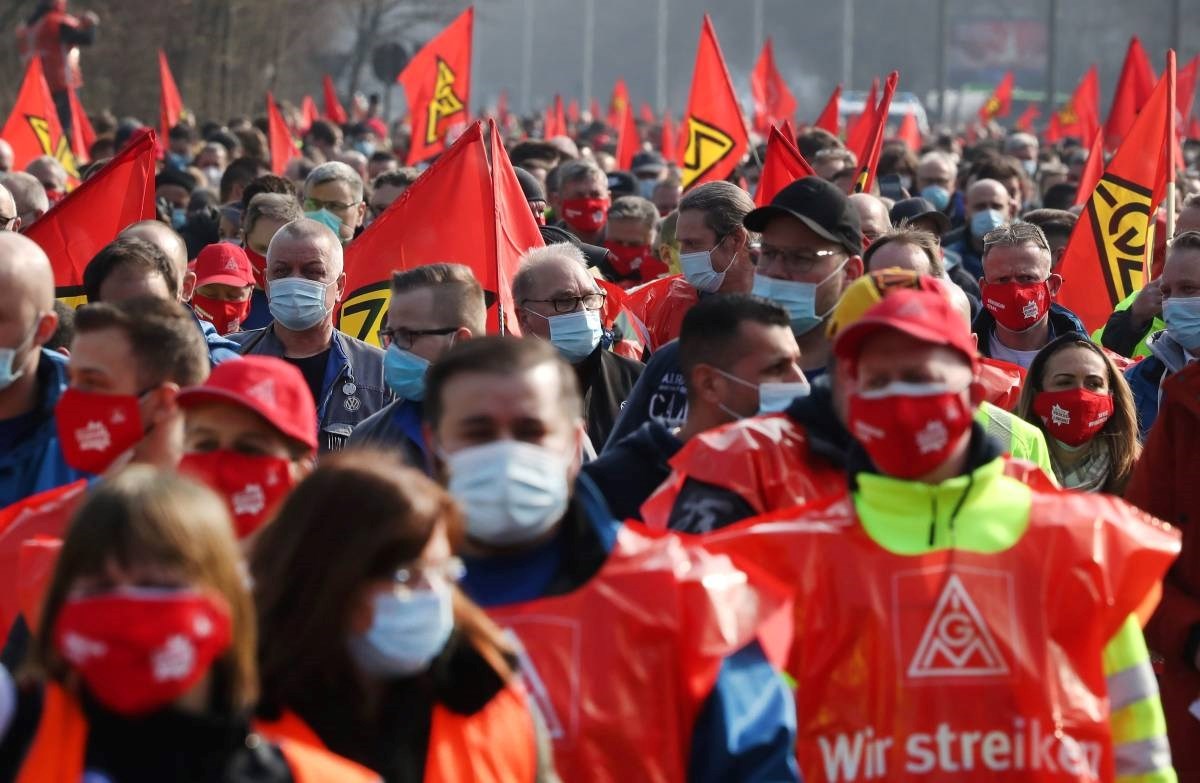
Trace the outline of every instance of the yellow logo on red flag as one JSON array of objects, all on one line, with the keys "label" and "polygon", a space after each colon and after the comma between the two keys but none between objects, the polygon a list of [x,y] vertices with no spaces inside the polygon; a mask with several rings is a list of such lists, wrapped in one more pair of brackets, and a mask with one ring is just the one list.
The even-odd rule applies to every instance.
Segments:
[{"label": "yellow logo on red flag", "polygon": [[725,179],[735,170],[748,146],[748,135],[736,94],[729,76],[711,20],[706,13],[703,20],[687,110],[687,139],[682,158],[682,186],[686,188],[707,181]]},{"label": "yellow logo on red flag", "polygon": [[432,99],[429,103],[426,127],[426,144],[433,145],[438,141],[440,124],[442,120],[446,119],[464,110],[464,103],[454,90],[454,84],[456,79],[455,72],[440,56],[437,60],[436,80]]},{"label": "yellow logo on red flag", "polygon": [[448,139],[454,139],[454,129],[467,125],[470,97],[473,23],[473,7],[469,7],[421,49],[397,77],[404,89],[413,126],[413,133],[407,161],[412,166],[443,153],[448,147]]},{"label": "yellow logo on red flag", "polygon": [[69,177],[77,179],[78,173],[75,158],[71,151],[68,138],[60,132],[56,144],[51,123],[45,117],[26,115],[26,119],[41,149],[43,154],[54,158],[62,165]]},{"label": "yellow logo on red flag", "polygon": [[1120,302],[1143,286],[1144,267],[1152,210],[1151,189],[1106,173],[1097,185],[1088,204],[1095,240],[1110,301]]},{"label": "yellow logo on red flag", "polygon": [[731,136],[713,125],[704,122],[693,117],[688,117],[688,136],[682,175],[682,185],[685,189],[694,181],[703,176],[729,154],[735,143]]}]

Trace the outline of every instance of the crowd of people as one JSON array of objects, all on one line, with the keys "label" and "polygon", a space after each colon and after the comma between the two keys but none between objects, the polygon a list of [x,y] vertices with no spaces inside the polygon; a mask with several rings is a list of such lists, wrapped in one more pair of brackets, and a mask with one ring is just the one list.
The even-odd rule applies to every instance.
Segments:
[{"label": "crowd of people", "polygon": [[[872,192],[854,192],[858,161],[835,134],[805,127],[794,140],[814,170],[755,207],[763,150],[750,154],[729,179],[682,188],[678,164],[664,157],[649,126],[629,171],[616,168],[615,129],[587,115],[564,136],[541,138],[540,118],[510,118],[506,149],[543,242],[525,250],[510,285],[512,335],[488,334],[497,291],[485,291],[469,258],[430,257],[394,270],[379,333],[364,341],[339,329],[350,245],[418,181],[425,167],[405,167],[406,136],[370,109],[345,124],[315,120],[283,177],[270,173],[263,117],[172,127],[154,178],[159,217],[127,226],[86,264],[82,307],[56,300],[53,259],[21,232],[49,213],[73,184],[53,157],[16,169],[0,140],[0,781],[51,781],[511,781],[1200,780],[1200,547],[1194,447],[1200,412],[1200,139],[1185,143],[1173,236],[1157,235],[1148,282],[1094,334],[1062,304],[1061,260],[1080,213],[1077,187],[1088,153],[1074,140],[1043,147],[1030,133],[932,134],[919,153],[888,140]],[[96,113],[91,178],[140,126]]]}]

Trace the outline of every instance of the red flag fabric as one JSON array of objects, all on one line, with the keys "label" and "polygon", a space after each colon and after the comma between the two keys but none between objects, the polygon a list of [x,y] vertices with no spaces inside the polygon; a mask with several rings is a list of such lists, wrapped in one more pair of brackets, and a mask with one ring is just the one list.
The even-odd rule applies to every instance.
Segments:
[{"label": "red flag fabric", "polygon": [[1178,127],[1176,132],[1181,134],[1185,132],[1192,118],[1194,98],[1198,77],[1200,77],[1200,54],[1196,54],[1187,65],[1179,69],[1177,75],[1177,87],[1176,100]]},{"label": "red flag fabric", "polygon": [[565,136],[569,136],[569,129],[567,124],[563,101],[561,95],[556,94],[554,104],[554,113],[555,125],[557,129],[556,135]]},{"label": "red flag fabric", "polygon": [[821,113],[814,123],[815,127],[821,128],[835,135],[839,135],[841,130],[839,109],[842,90],[842,85],[838,84],[834,89]]},{"label": "red flag fabric", "polygon": [[294,158],[302,156],[270,92],[266,96],[268,128],[268,139],[270,151],[272,172],[276,175],[282,176],[286,170],[288,163]]},{"label": "red flag fabric", "polygon": [[90,160],[90,149],[96,138],[96,134],[92,125],[78,98],[77,90],[70,88],[69,95],[72,128],[70,141],[73,154],[77,163],[82,165]]},{"label": "red flag fabric", "polygon": [[569,135],[562,106],[561,96],[556,95],[553,103],[545,109],[543,117],[543,139],[550,139],[555,137]]},{"label": "red flag fabric", "polygon": [[[445,153],[438,158],[415,183],[384,211],[346,250],[347,295],[340,309],[340,330],[377,345],[377,330],[385,323],[391,273],[438,261],[460,262],[470,267],[488,296],[488,330],[499,332],[503,308],[508,331],[517,331],[512,317],[511,280],[522,252],[541,243],[540,234],[494,129],[492,134],[494,168],[489,168],[482,124],[474,122]],[[444,232],[446,204],[453,204],[457,221],[474,230]]]},{"label": "red flag fabric", "polygon": [[137,132],[122,150],[98,172],[71,192],[41,218],[22,232],[43,248],[53,265],[57,295],[73,307],[84,303],[82,283],[84,268],[96,253],[115,238],[119,232],[133,223],[156,217],[154,180],[157,149],[155,134],[149,129]]},{"label": "red flag fabric", "polygon": [[1105,148],[1114,151],[1121,143],[1136,117],[1148,100],[1154,87],[1154,72],[1147,55],[1138,37],[1134,35],[1130,41],[1105,126]]},{"label": "red flag fabric", "polygon": [[879,83],[877,76],[872,82],[871,88],[865,101],[862,110],[855,119],[848,123],[845,146],[859,156],[860,162],[863,151],[870,140],[870,136],[875,124],[878,97]]},{"label": "red flag fabric", "polygon": [[683,189],[708,181],[725,179],[738,165],[748,146],[748,136],[737,98],[710,18],[706,13],[703,19],[685,123],[686,140],[680,158]]},{"label": "red flag fabric", "polygon": [[609,109],[606,121],[609,126],[615,129],[619,127],[624,109],[630,102],[629,92],[626,83],[623,78],[616,78],[611,96]]},{"label": "red flag fabric", "polygon": [[1030,133],[1034,132],[1034,123],[1040,115],[1040,109],[1038,103],[1030,103],[1021,114],[1016,121],[1015,125],[1018,130],[1023,132]]},{"label": "red flag fabric", "polygon": [[790,139],[793,145],[796,143],[797,135],[793,126],[790,120],[785,120],[778,124],[780,132],[787,138]]},{"label": "red flag fabric", "polygon": [[754,198],[756,207],[768,205],[778,192],[795,180],[816,174],[796,147],[794,138],[786,135],[777,128],[770,129],[762,171]]},{"label": "red flag fabric", "polygon": [[1093,138],[1100,127],[1099,94],[1099,83],[1097,66],[1093,64],[1081,79],[1069,101],[1051,117],[1044,136],[1048,142],[1053,143],[1068,137],[1074,137],[1085,142]]},{"label": "red flag fabric", "polygon": [[641,102],[639,110],[639,116],[643,123],[650,125],[655,123],[656,119],[655,113],[652,107],[647,102]]},{"label": "red flag fabric", "polygon": [[598,98],[593,97],[590,102],[589,107],[589,112],[593,122],[600,122],[603,118]]},{"label": "red flag fabric", "polygon": [[771,127],[783,120],[788,120],[795,114],[797,107],[796,100],[776,66],[771,38],[767,37],[750,77],[751,94],[754,106],[754,128],[757,133],[767,135]]},{"label": "red flag fabric", "polygon": [[616,153],[617,165],[618,170],[631,171],[634,156],[640,151],[641,143],[637,126],[634,120],[632,106],[626,104],[619,130],[618,141]]},{"label": "red flag fabric", "polygon": [[305,95],[301,105],[302,129],[302,133],[307,133],[313,123],[320,117],[314,100],[311,95]]},{"label": "red flag fabric", "polygon": [[664,114],[660,143],[660,151],[665,160],[673,161],[678,159],[677,142],[677,130],[670,112],[669,111]]},{"label": "red flag fabric", "polygon": [[324,114],[325,118],[338,125],[345,125],[348,121],[348,115],[340,102],[331,76],[327,74],[323,77],[323,88]]},{"label": "red flag fabric", "polygon": [[407,162],[411,165],[427,160],[446,150],[447,131],[467,126],[469,114],[473,20],[473,6],[470,6],[417,53],[398,77],[407,97],[412,127],[412,137]]},{"label": "red flag fabric", "polygon": [[876,169],[882,148],[888,121],[890,106],[898,81],[898,71],[892,71],[887,78],[882,97],[875,113],[874,124],[869,137],[869,142],[859,159],[860,168],[854,192],[870,192],[874,183]]},{"label": "red flag fabric", "polygon": [[1057,299],[1082,319],[1089,332],[1103,325],[1117,304],[1142,287],[1150,248],[1149,236],[1151,220],[1174,174],[1171,158],[1175,109],[1175,54],[1169,50],[1167,69],[1105,170],[1072,232],[1059,271],[1065,281]]},{"label": "red flag fabric", "polygon": [[13,153],[12,170],[23,170],[29,162],[38,157],[48,155],[57,159],[72,178],[78,177],[75,159],[71,152],[70,140],[64,135],[43,70],[40,58],[34,56],[29,63],[13,109],[0,133],[0,137],[12,146]]},{"label": "red flag fabric", "polygon": [[1006,72],[994,90],[993,93],[980,109],[978,114],[980,122],[986,124],[999,117],[1008,116],[1011,110],[1011,106],[1014,81],[1014,74],[1011,70]]},{"label": "red flag fabric", "polygon": [[910,151],[919,152],[923,139],[915,113],[910,112],[905,114],[899,126],[896,138],[903,142]]},{"label": "red flag fabric", "polygon": [[569,103],[566,110],[566,117],[570,124],[574,126],[577,126],[580,120],[580,110],[578,100],[573,98]]},{"label": "red flag fabric", "polygon": [[1098,131],[1090,147],[1088,156],[1078,184],[1074,204],[1079,205],[1085,204],[1097,186],[1104,172],[1104,166],[1103,133]]},{"label": "red flag fabric", "polygon": [[160,87],[160,143],[165,150],[167,144],[169,130],[179,122],[184,106],[165,53],[162,49],[158,49],[158,56]]}]

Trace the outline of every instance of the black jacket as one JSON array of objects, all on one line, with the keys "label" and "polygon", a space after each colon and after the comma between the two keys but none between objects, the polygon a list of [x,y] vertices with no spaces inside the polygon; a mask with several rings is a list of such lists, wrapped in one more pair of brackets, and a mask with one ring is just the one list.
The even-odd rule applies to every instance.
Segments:
[{"label": "black jacket", "polygon": [[[1082,322],[1072,311],[1058,304],[1051,304],[1049,312],[1049,319],[1051,330],[1050,339],[1069,332],[1075,332],[1086,335],[1086,330]],[[981,355],[991,359],[991,339],[996,329],[996,321],[990,312],[984,307],[977,315],[972,326],[972,331],[978,336],[978,348]]]},{"label": "black jacket", "polygon": [[669,461],[684,444],[668,429],[656,421],[648,421],[632,433],[606,449],[597,459],[584,465],[582,470],[597,486],[617,519],[640,519],[640,507],[670,474]]},{"label": "black jacket", "polygon": [[588,436],[597,450],[603,446],[612,430],[623,405],[644,369],[643,363],[616,355],[610,351],[598,347],[580,363],[574,366],[583,396]]}]

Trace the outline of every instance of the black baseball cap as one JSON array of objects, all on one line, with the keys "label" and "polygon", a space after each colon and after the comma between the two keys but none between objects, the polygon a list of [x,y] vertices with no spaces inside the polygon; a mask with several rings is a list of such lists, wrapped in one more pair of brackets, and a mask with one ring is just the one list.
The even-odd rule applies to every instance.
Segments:
[{"label": "black baseball cap", "polygon": [[862,253],[862,235],[859,217],[857,212],[841,189],[828,181],[816,176],[808,176],[793,182],[780,191],[772,200],[770,204],[753,210],[744,217],[743,224],[747,229],[757,232],[763,231],[772,218],[783,216],[788,216],[799,220],[820,236],[843,247],[852,254]]},{"label": "black baseball cap", "polygon": [[906,221],[910,223],[917,220],[928,218],[933,220],[937,225],[937,234],[945,235],[950,229],[950,222],[946,215],[940,211],[927,199],[919,197],[912,197],[895,202],[889,214],[892,225],[897,226]]},{"label": "black baseball cap", "polygon": [[547,201],[546,194],[541,182],[531,173],[520,167],[512,167],[527,201]]},{"label": "black baseball cap", "polygon": [[607,182],[610,193],[613,198],[629,195],[636,195],[638,192],[638,185],[634,175],[626,171],[614,171],[607,174]]}]

